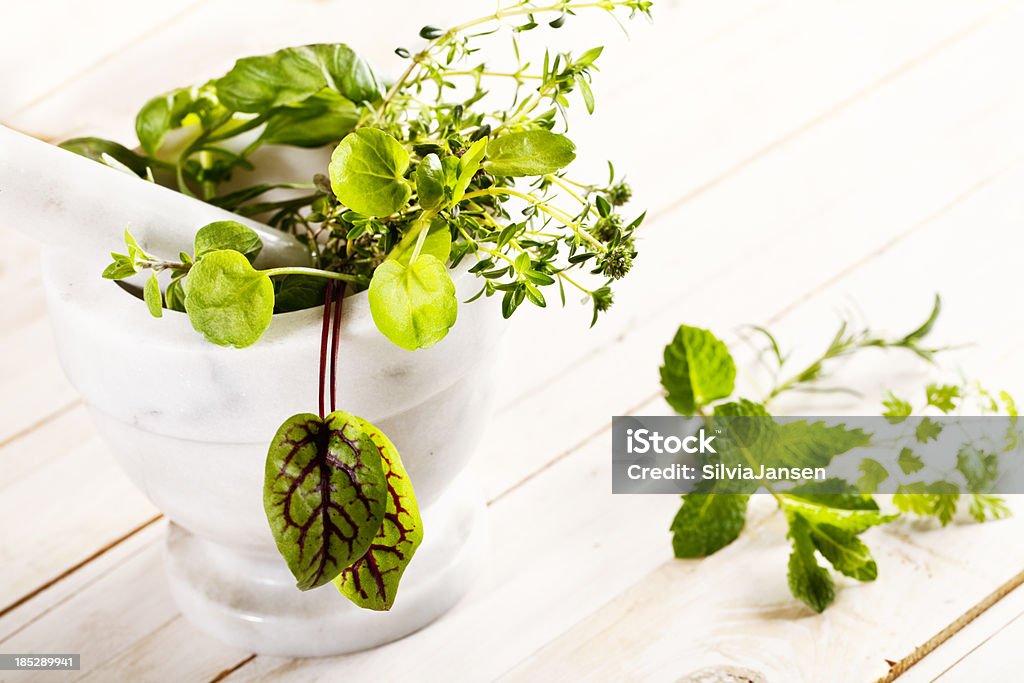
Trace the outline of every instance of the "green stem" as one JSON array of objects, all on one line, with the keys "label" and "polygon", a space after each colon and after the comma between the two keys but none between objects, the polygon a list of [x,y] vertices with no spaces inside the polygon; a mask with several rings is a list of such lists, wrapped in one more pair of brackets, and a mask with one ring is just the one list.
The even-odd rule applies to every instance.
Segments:
[{"label": "green stem", "polygon": [[305,275],[321,277],[343,281],[348,283],[364,285],[366,282],[365,278],[347,274],[313,268],[303,267],[279,267],[266,270],[258,271],[270,277],[285,275]]},{"label": "green stem", "polygon": [[[519,5],[508,9],[498,8],[495,12],[450,28],[444,33],[431,41],[419,52],[413,56],[408,66],[390,88],[376,111],[378,118],[388,108],[399,91],[404,87],[416,68],[430,55],[430,51],[457,34],[480,25],[510,17],[538,13],[557,11],[568,12],[580,9],[595,8],[609,9],[609,2],[559,2],[547,6],[535,7],[531,5]],[[611,2],[611,9],[625,5],[621,2]]]},{"label": "green stem", "polygon": [[606,251],[607,247],[584,230],[571,216],[560,210],[540,202],[535,196],[509,188],[492,187],[471,192],[464,195],[463,200],[484,196],[497,196],[506,195],[516,197],[531,204],[539,210],[560,221],[572,229],[578,238],[589,243],[599,251]]}]

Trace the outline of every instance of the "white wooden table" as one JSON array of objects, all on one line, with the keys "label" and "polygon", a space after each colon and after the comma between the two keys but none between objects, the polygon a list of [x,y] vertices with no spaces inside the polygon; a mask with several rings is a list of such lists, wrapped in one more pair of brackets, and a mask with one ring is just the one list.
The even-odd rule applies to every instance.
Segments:
[{"label": "white wooden table", "polygon": [[[1000,523],[935,528],[905,521],[866,533],[881,571],[875,583],[842,582],[835,605],[818,617],[787,594],[783,521],[761,504],[741,539],[711,559],[674,561],[666,528],[679,501],[671,496],[611,496],[608,419],[612,414],[665,412],[656,381],[661,349],[680,322],[708,326],[729,337],[743,323],[767,324],[808,355],[828,340],[839,309],[861,309],[875,327],[899,330],[917,321],[938,290],[947,304],[935,337],[941,342],[977,342],[948,359],[998,389],[1024,390],[1024,317],[1016,302],[1024,235],[1024,105],[1019,64],[1024,63],[1024,3],[989,0],[660,0],[654,25],[635,24],[629,41],[609,22],[586,18],[550,38],[608,46],[597,85],[598,113],[572,130],[583,153],[577,167],[601,177],[606,156],[627,174],[648,214],[635,273],[621,286],[614,310],[591,331],[584,310],[525,312],[510,329],[500,385],[502,401],[474,467],[490,502],[491,547],[486,569],[463,601],[441,621],[393,645],[341,658],[287,661],[234,650],[200,635],[178,615],[165,586],[159,554],[165,521],[115,467],[54,357],[33,244],[5,229],[0,254],[0,652],[82,652],[82,677],[95,681],[537,680],[673,681],[705,667],[740,666],[773,681],[870,681],[1024,568],[1024,514]],[[134,112],[150,94],[222,72],[235,57],[304,42],[346,40],[388,69],[396,68],[395,45],[414,45],[417,28],[480,14],[479,3],[374,2],[197,0],[64,2],[13,3],[0,23],[0,122],[52,141],[89,133],[130,141]],[[900,680],[1013,680],[1023,667],[1024,591],[1015,591],[940,647]],[[875,412],[881,387],[920,387],[927,371],[904,358],[878,354],[847,370],[866,398],[850,403],[793,405],[792,410]],[[66,680],[74,674],[45,674],[40,680]],[[0,671],[0,681],[28,679]]]}]

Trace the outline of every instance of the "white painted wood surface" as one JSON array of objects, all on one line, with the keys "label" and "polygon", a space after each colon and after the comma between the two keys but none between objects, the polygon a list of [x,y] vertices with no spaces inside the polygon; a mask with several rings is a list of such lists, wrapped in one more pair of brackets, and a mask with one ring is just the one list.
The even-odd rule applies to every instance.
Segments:
[{"label": "white painted wood surface", "polygon": [[[1018,393],[1024,385],[1024,318],[1014,303],[1024,236],[1024,102],[1018,65],[1024,60],[1024,3],[989,0],[736,0],[661,0],[654,25],[634,24],[628,41],[613,24],[591,18],[547,38],[609,45],[596,87],[598,114],[576,125],[580,171],[600,178],[610,156],[637,189],[635,205],[651,208],[635,272],[621,286],[613,312],[590,331],[585,310],[524,311],[509,331],[500,380],[503,399],[474,467],[489,500],[493,541],[488,566],[466,599],[440,622],[396,644],[338,659],[287,661],[231,650],[196,633],[176,612],[161,575],[159,514],[116,469],[54,358],[32,243],[5,229],[0,265],[0,651],[82,652],[84,678],[98,681],[309,680],[676,680],[693,670],[726,664],[756,670],[772,681],[871,681],[1024,566],[1021,520],[933,529],[905,522],[868,533],[881,573],[874,584],[843,583],[836,605],[818,617],[787,595],[781,522],[761,500],[742,539],[704,561],[674,561],[666,529],[678,501],[671,497],[614,497],[609,494],[609,415],[665,412],[656,381],[661,349],[680,322],[709,326],[729,337],[744,323],[771,324],[784,340],[809,354],[828,340],[838,309],[856,306],[879,328],[903,328],[925,311],[935,290],[947,303],[936,335],[942,342],[977,342],[953,358],[974,377]],[[300,42],[347,40],[390,69],[396,44],[413,44],[417,28],[480,13],[469,0],[436,5],[405,0],[365,4],[304,0],[258,3],[224,0],[141,3],[23,3],[0,28],[0,122],[53,141],[88,132],[130,140],[133,113],[151,93],[215,74],[239,56]],[[906,680],[999,680],[999,671],[1015,672],[1024,600],[1017,591],[910,671]],[[866,397],[828,408],[873,413],[881,386],[918,387],[926,371],[903,358],[878,354],[846,370]],[[794,411],[821,412],[822,404],[787,405]]]}]

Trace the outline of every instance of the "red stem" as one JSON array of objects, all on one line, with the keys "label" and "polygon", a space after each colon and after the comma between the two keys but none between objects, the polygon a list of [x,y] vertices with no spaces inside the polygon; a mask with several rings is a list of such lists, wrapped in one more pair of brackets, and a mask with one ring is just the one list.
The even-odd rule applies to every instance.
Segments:
[{"label": "red stem", "polygon": [[[327,364],[327,354],[329,330],[329,322],[331,318],[331,307],[334,296],[334,280],[328,280],[326,287],[320,349],[319,376],[319,414],[322,419],[326,417],[325,408],[325,387]],[[332,411],[333,409],[333,380],[332,382]],[[333,362],[332,364],[332,376],[333,374]]]},{"label": "red stem", "polygon": [[340,324],[343,300],[345,295],[346,286],[345,283],[341,283],[337,290],[335,298],[333,317],[333,325],[331,343],[330,388],[330,407],[332,413],[336,410],[337,365],[339,350]]}]

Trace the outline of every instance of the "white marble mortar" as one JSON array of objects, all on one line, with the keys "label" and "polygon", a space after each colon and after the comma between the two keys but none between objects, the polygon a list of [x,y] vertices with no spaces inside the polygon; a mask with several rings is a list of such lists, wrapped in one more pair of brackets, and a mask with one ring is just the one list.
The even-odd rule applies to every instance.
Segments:
[{"label": "white marble mortar", "polygon": [[[45,257],[45,283],[61,363],[92,412],[100,432],[129,477],[171,521],[166,550],[166,565],[173,594],[186,617],[203,631],[251,652],[284,656],[333,655],[376,646],[418,630],[448,610],[466,590],[478,561],[482,536],[482,495],[461,473],[477,446],[490,409],[491,377],[501,320],[492,305],[460,306],[458,322],[446,339],[430,350],[409,352],[390,344],[373,325],[365,292],[346,298],[342,315],[339,373],[339,406],[380,426],[396,444],[413,481],[424,518],[425,539],[404,577],[394,608],[386,613],[359,610],[329,586],[301,593],[275,547],[262,506],[263,471],[268,443],[283,420],[297,412],[316,412],[321,308],[275,316],[262,340],[243,350],[213,346],[194,331],[185,315],[167,310],[161,320],[150,317],[143,303],[100,275],[95,265],[52,250]],[[454,273],[461,301],[473,293],[476,277]]]}]

